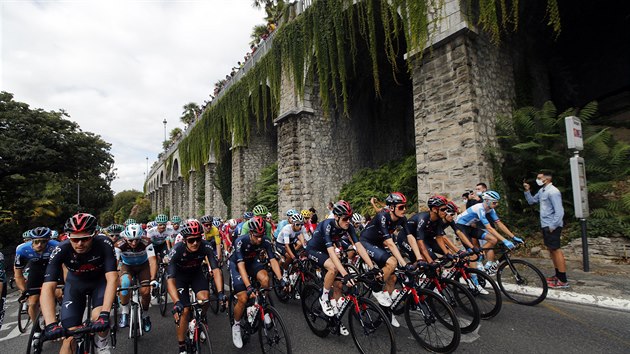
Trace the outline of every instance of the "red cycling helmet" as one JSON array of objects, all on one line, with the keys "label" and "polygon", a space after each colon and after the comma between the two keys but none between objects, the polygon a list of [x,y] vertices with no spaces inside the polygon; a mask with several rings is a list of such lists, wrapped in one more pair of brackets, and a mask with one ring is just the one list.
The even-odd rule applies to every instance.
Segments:
[{"label": "red cycling helmet", "polygon": [[86,232],[91,233],[95,232],[97,225],[97,219],[93,215],[85,213],[79,213],[74,215],[66,221],[64,228],[66,232],[74,233],[75,232]]},{"label": "red cycling helmet", "polygon": [[333,213],[335,216],[342,217],[351,217],[353,213],[352,209],[350,205],[347,201],[343,200],[339,200],[338,202],[334,204],[333,209]]},{"label": "red cycling helmet", "polygon": [[263,217],[259,216],[254,216],[248,221],[249,231],[249,232],[254,234],[257,235],[264,235],[266,232],[266,223]]},{"label": "red cycling helmet", "polygon": [[192,236],[198,236],[202,234],[202,227],[200,223],[196,220],[188,220],[185,224],[184,228],[180,231],[180,233],[183,237]]},{"label": "red cycling helmet", "polygon": [[452,214],[456,214],[460,211],[459,210],[457,206],[453,201],[449,201],[446,205],[447,209],[447,213]]},{"label": "red cycling helmet", "polygon": [[434,207],[440,207],[445,205],[449,202],[448,201],[445,197],[439,195],[435,195],[437,196],[430,197],[427,202],[429,209],[431,209]]},{"label": "red cycling helmet", "polygon": [[405,195],[400,192],[392,192],[386,197],[385,201],[388,206],[393,206],[399,204],[405,204],[407,203],[407,199]]}]

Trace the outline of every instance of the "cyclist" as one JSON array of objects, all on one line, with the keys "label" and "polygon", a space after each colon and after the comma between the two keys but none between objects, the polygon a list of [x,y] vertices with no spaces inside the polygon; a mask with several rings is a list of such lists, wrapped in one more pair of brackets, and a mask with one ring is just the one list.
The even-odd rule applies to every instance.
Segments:
[{"label": "cyclist", "polygon": [[123,224],[123,226],[127,227],[126,226],[131,224],[135,224],[137,223],[135,219],[131,218],[128,218]]},{"label": "cyclist", "polygon": [[[271,223],[265,220],[266,215],[268,211],[266,207],[262,205],[256,205],[253,209],[253,217],[259,217],[265,222],[266,236],[272,243],[274,242],[273,235],[272,227]],[[249,222],[243,225],[241,231],[240,236],[244,236],[249,235]]]},{"label": "cyclist", "polygon": [[242,233],[242,229],[247,222],[254,216],[252,212],[251,211],[247,211],[243,213],[243,217],[242,219],[237,225],[234,231],[234,233],[232,239],[233,241],[239,237],[240,237]]},{"label": "cyclist", "polygon": [[4,255],[0,251],[0,329],[2,328],[3,320],[4,320],[7,289],[6,284],[7,283],[5,263]]},{"label": "cyclist", "polygon": [[290,209],[286,212],[285,216],[286,214],[287,219],[280,220],[277,225],[277,227],[275,231],[274,232],[274,236],[276,239],[281,229],[289,223],[290,221],[291,216],[298,213],[298,211],[294,209]]},{"label": "cyclist", "polygon": [[272,233],[273,234],[275,235],[275,232],[277,228],[277,225],[275,224],[273,220],[273,216],[271,212],[268,212],[265,217],[265,219],[269,224],[270,222]]},{"label": "cyclist", "polygon": [[306,239],[307,232],[304,226],[304,217],[300,214],[294,214],[291,218],[291,223],[283,227],[276,240],[276,248],[278,251],[285,259],[283,266],[285,273],[289,265],[296,257],[297,251],[306,245]]},{"label": "cyclist", "polygon": [[167,225],[168,221],[168,217],[164,214],[160,214],[156,216],[155,222],[158,225],[148,230],[147,231],[147,235],[150,239],[153,245],[156,256],[160,259],[166,254],[167,254],[170,249],[169,245],[166,241],[172,237],[175,233],[172,227]]},{"label": "cyclist", "polygon": [[235,219],[230,219],[220,227],[220,234],[226,250],[230,250],[230,249],[232,245],[232,240],[231,236],[236,228],[237,222]]},{"label": "cyclist", "polygon": [[[14,275],[17,286],[23,293],[29,291],[28,304],[28,310],[29,316],[34,323],[39,311],[39,298],[40,290],[34,288],[41,288],[48,263],[52,253],[59,242],[50,240],[51,230],[47,227],[38,227],[29,231],[30,241],[23,244],[17,247],[14,266]],[[25,279],[24,273],[28,273],[27,279]],[[58,296],[62,293],[58,291],[56,295]]]},{"label": "cyclist", "polygon": [[353,213],[352,218],[352,224],[359,235],[365,228],[365,219],[361,214],[357,213]]},{"label": "cyclist", "polygon": [[[399,232],[413,237],[407,226],[407,220],[404,214],[407,207],[407,198],[401,192],[391,192],[385,200],[387,207],[378,212],[361,234],[361,242],[370,256],[382,270],[385,282],[383,291],[373,291],[373,295],[382,306],[388,307],[392,305],[391,291],[393,291],[396,279],[393,273],[397,265],[404,266],[411,270],[414,269],[413,265],[407,263],[401,254],[393,239],[393,234],[398,226],[403,228]],[[385,250],[385,246],[390,251]]]},{"label": "cyclist", "polygon": [[22,235],[23,241],[22,245],[23,244],[27,242],[31,241],[31,237],[29,231],[31,230],[26,230]]},{"label": "cyclist", "polygon": [[[348,239],[355,247],[370,269],[374,267],[373,263],[365,249],[359,241],[354,228],[350,223],[350,219],[352,215],[352,209],[348,202],[340,200],[332,207],[333,219],[326,219],[318,224],[313,236],[307,245],[307,250],[309,254],[309,258],[315,262],[321,267],[327,270],[324,280],[322,295],[319,300],[323,311],[327,316],[334,316],[337,308],[336,302],[341,296],[341,291],[340,284],[334,287],[332,300],[329,299],[330,295],[330,291],[333,287],[337,271],[344,278],[344,282],[351,286],[353,283],[349,278],[349,273],[341,263],[335,250],[338,244],[343,242],[344,237]],[[339,332],[343,335],[349,335],[348,330],[342,325]]]},{"label": "cyclist", "polygon": [[438,243],[437,239],[444,236],[441,219],[445,216],[447,199],[442,196],[433,196],[428,199],[427,204],[429,208],[429,212],[418,213],[407,220],[407,227],[410,234],[399,233],[396,241],[400,249],[404,251],[412,262],[420,260],[431,262],[437,258],[434,252],[443,253]]},{"label": "cyclist", "polygon": [[181,217],[177,216],[172,216],[170,222],[171,220],[171,226],[174,231],[175,234],[179,233],[180,223],[181,225],[182,221]]},{"label": "cyclist", "polygon": [[222,251],[221,249],[222,245],[220,233],[217,226],[214,225],[214,220],[213,216],[209,215],[204,215],[199,220],[203,227],[204,239],[209,242],[212,246],[215,252],[217,259],[220,265],[222,258]]},{"label": "cyclist", "polygon": [[[62,337],[66,329],[73,329],[81,325],[86,303],[85,297],[89,292],[92,296],[92,329],[98,334],[94,336],[95,345],[99,353],[109,353],[109,318],[112,305],[115,297],[118,280],[114,248],[109,238],[101,236],[95,236],[97,220],[93,215],[80,213],[71,217],[65,224],[65,230],[69,232],[70,241],[59,244],[52,252],[45,276],[40,299],[41,310],[46,324],[45,331],[46,338],[50,340]],[[62,264],[67,271],[60,315],[60,323],[56,322],[54,293],[59,279],[62,275]],[[73,337],[64,339],[60,353],[74,353]]]},{"label": "cyclist", "polygon": [[467,209],[457,218],[456,223],[457,227],[470,239],[474,238],[487,241],[483,247],[485,251],[488,261],[485,267],[486,272],[490,275],[495,275],[499,264],[495,260],[493,248],[497,241],[501,241],[505,246],[511,249],[515,247],[513,242],[504,237],[490,224],[491,220],[504,233],[511,237],[516,242],[523,243],[522,239],[517,237],[500,221],[495,209],[498,205],[501,196],[495,191],[487,191],[482,193],[482,202],[475,204]]},{"label": "cyclist", "polygon": [[[251,283],[250,277],[255,277],[263,288],[267,288],[270,286],[269,275],[266,269],[266,264],[270,263],[274,274],[280,281],[282,287],[286,287],[288,282],[282,279],[282,274],[278,262],[274,256],[274,252],[271,242],[264,236],[267,235],[266,223],[263,217],[258,216],[251,218],[248,222],[249,234],[241,236],[235,240],[234,252],[229,261],[229,269],[234,292],[237,298],[237,302],[234,307],[234,324],[232,328],[233,343],[238,348],[242,348],[243,344],[241,335],[240,322],[249,296],[253,293],[254,289]],[[262,254],[267,259],[261,259]]]},{"label": "cyclist", "polygon": [[307,235],[307,240],[309,240],[315,230],[316,226],[316,224],[311,223],[311,219],[312,213],[310,210],[306,209],[303,210],[299,213],[303,216],[304,220],[304,226],[307,232],[308,236]]},{"label": "cyclist", "polygon": [[[177,330],[177,338],[180,353],[186,354],[185,334],[188,329],[187,323],[189,308],[183,306],[190,304],[189,289],[195,292],[196,300],[209,300],[209,284],[201,268],[204,260],[208,261],[213,273],[215,284],[219,293],[218,298],[220,302],[225,302],[225,295],[223,289],[223,278],[217,263],[214,250],[210,242],[203,239],[203,232],[202,225],[196,220],[188,220],[180,232],[184,240],[174,245],[169,254],[168,277],[168,291],[174,303],[173,312],[175,318],[180,324]],[[204,314],[207,309],[207,303],[204,308]]]},{"label": "cyclist", "polygon": [[115,244],[119,239],[121,233],[124,229],[124,226],[119,224],[111,224],[107,229],[107,234],[111,241]]},{"label": "cyclist", "polygon": [[[139,289],[143,314],[142,323],[144,332],[149,332],[151,329],[151,323],[148,311],[151,298],[150,293],[150,289],[145,285],[157,286],[157,262],[152,243],[144,238],[144,231],[140,224],[129,224],[121,234],[122,238],[115,246],[116,256],[121,265],[119,273],[120,275],[120,288],[127,288],[132,286],[132,278],[136,277],[138,282],[144,287]],[[118,324],[120,328],[128,327],[129,323],[129,290],[120,290],[121,317]]]}]

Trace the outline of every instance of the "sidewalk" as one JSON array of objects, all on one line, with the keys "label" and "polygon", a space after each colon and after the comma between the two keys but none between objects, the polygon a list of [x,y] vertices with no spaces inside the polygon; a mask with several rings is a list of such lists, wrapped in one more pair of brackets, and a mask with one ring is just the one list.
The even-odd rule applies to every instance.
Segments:
[{"label": "sidewalk", "polygon": [[[547,298],[562,301],[601,307],[630,312],[630,264],[607,264],[590,261],[590,272],[584,272],[582,262],[567,260],[567,274],[571,288],[558,290],[549,289]],[[524,259],[535,265],[547,276],[554,275],[554,270],[551,260],[543,258],[528,258],[513,256],[517,258]]]}]

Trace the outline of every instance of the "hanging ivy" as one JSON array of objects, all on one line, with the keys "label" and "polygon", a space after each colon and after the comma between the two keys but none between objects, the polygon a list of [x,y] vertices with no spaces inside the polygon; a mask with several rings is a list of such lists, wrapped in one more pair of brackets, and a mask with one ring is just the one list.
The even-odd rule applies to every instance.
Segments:
[{"label": "hanging ivy", "polygon": [[[430,37],[443,19],[444,0],[338,0],[334,1],[316,1],[294,20],[277,29],[273,39],[273,47],[239,81],[232,84],[221,98],[203,112],[201,119],[179,144],[182,176],[187,179],[191,169],[199,170],[207,161],[210,153],[220,156],[222,145],[229,144],[233,146],[246,145],[251,134],[250,117],[255,117],[258,130],[269,119],[278,115],[282,74],[292,78],[297,94],[303,95],[305,86],[312,83],[317,78],[319,93],[325,115],[330,108],[342,111],[348,117],[347,68],[355,69],[357,58],[357,38],[363,38],[367,44],[372,71],[375,93],[380,94],[379,70],[377,56],[377,30],[384,29],[385,53],[394,70],[399,48],[394,48],[399,36],[404,36],[408,52],[422,54],[428,43]],[[499,41],[502,30],[515,30],[518,26],[519,0],[468,0],[469,13],[473,15],[469,20],[490,34],[491,39],[495,42]],[[560,20],[557,0],[548,0],[547,10],[548,24],[557,34],[560,30]]]}]

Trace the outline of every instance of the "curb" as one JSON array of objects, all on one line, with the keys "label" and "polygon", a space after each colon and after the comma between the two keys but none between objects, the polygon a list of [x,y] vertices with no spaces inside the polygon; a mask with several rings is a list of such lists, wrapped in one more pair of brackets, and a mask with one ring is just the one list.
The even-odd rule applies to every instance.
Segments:
[{"label": "curb", "polygon": [[[546,299],[549,299],[566,302],[592,306],[627,312],[630,312],[630,300],[605,296],[584,294],[568,291],[549,289]],[[529,293],[539,293],[541,288],[521,287],[511,284],[504,284],[505,290],[512,292],[516,292],[527,295]]]}]

